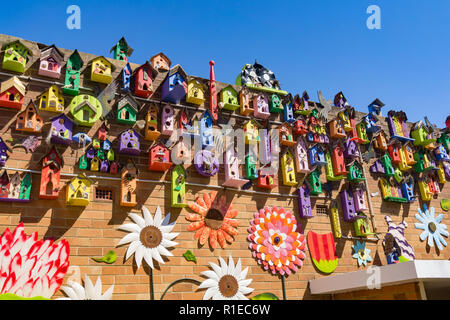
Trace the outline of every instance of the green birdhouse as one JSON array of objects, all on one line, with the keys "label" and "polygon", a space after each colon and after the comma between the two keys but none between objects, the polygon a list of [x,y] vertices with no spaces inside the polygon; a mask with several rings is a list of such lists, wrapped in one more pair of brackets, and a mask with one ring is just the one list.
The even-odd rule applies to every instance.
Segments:
[{"label": "green birdhouse", "polygon": [[2,50],[4,51],[4,55],[2,67],[3,69],[12,71],[20,73],[24,73],[27,62],[32,52],[28,47],[18,40],[11,42],[3,45]]},{"label": "green birdhouse", "polygon": [[88,166],[88,160],[86,156],[87,155],[82,155],[79,160],[79,169],[82,170],[87,170]]},{"label": "green birdhouse", "polygon": [[437,141],[440,143],[446,148],[447,152],[450,152],[450,137],[447,133],[443,133],[438,139]]},{"label": "green birdhouse", "polygon": [[139,110],[139,106],[135,99],[130,95],[127,94],[118,101],[117,108],[117,114],[116,121],[119,123],[125,124],[132,125],[136,122],[137,118],[137,114]]},{"label": "green birdhouse", "polygon": [[133,49],[129,46],[124,37],[122,37],[117,43],[116,45],[111,48],[110,53],[113,52],[113,58],[117,60],[127,61],[127,57],[132,55],[131,54],[133,53]]},{"label": "green birdhouse", "polygon": [[250,180],[254,180],[258,178],[258,174],[256,166],[256,159],[254,155],[247,155],[245,158],[245,159],[246,179]]},{"label": "green birdhouse", "polygon": [[30,200],[31,188],[32,181],[31,178],[31,173],[26,173],[23,177],[21,182],[19,195],[19,199],[26,200]]},{"label": "green birdhouse", "polygon": [[237,91],[230,85],[220,91],[220,106],[224,109],[233,111],[239,108],[240,107],[238,95]]},{"label": "green birdhouse", "polygon": [[278,95],[274,94],[271,97],[270,103],[269,106],[269,111],[272,113],[277,113],[277,114],[282,112],[284,108],[283,107],[281,99]]},{"label": "green birdhouse", "polygon": [[322,186],[320,178],[321,171],[320,173],[320,167],[318,167],[309,175],[308,180],[309,184],[311,188],[310,189],[310,193],[313,195],[318,195],[322,193]]},{"label": "green birdhouse", "polygon": [[102,114],[102,106],[100,102],[94,96],[88,95],[78,95],[72,99],[70,106],[70,111],[74,119],[79,125],[91,127],[99,120]]},{"label": "green birdhouse", "polygon": [[79,85],[81,69],[83,66],[83,62],[80,55],[76,49],[72,54],[67,61],[66,67],[65,80],[65,84],[62,91],[66,94],[74,96],[78,95],[79,91]]},{"label": "green birdhouse", "polygon": [[338,181],[346,178],[346,176],[344,175],[335,175],[334,173],[333,164],[330,152],[328,149],[325,155],[325,160],[327,163],[325,167],[326,171],[326,177],[327,181]]},{"label": "green birdhouse", "polygon": [[112,149],[108,150],[108,151],[106,156],[107,160],[112,161],[114,161],[115,155],[113,150]]},{"label": "green birdhouse", "polygon": [[182,208],[188,205],[184,202],[185,192],[186,176],[186,172],[183,165],[179,164],[173,169],[171,179],[171,207]]},{"label": "green birdhouse", "polygon": [[369,220],[364,213],[359,213],[358,216],[364,216],[364,218],[361,218],[357,219],[354,223],[354,227],[356,236],[365,237],[369,235],[373,234],[370,229]]},{"label": "green birdhouse", "polygon": [[390,177],[394,176],[394,168],[393,168],[391,160],[388,154],[386,154],[382,156],[381,161],[385,171],[385,176]]},{"label": "green birdhouse", "polygon": [[411,137],[416,140],[412,143],[416,146],[426,146],[436,141],[436,139],[432,138],[430,134],[425,127],[420,121],[419,123],[414,126],[414,130],[411,131]]},{"label": "green birdhouse", "polygon": [[351,182],[357,182],[364,181],[365,179],[363,173],[362,167],[356,160],[350,167],[348,171],[349,171],[348,176],[348,180]]}]

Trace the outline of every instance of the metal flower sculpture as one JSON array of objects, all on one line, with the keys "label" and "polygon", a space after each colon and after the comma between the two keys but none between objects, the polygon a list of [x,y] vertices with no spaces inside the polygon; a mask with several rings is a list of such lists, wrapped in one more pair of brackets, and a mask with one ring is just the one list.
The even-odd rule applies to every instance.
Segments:
[{"label": "metal flower sculpture", "polygon": [[356,244],[353,245],[352,248],[355,252],[352,257],[356,259],[357,259],[358,265],[359,266],[363,265],[367,266],[367,262],[371,262],[372,261],[372,257],[370,255],[371,250],[370,249],[366,249],[365,244],[365,242],[361,241],[363,242],[356,241]]},{"label": "metal flower sculpture", "polygon": [[138,268],[140,267],[143,258],[152,270],[154,268],[153,259],[164,265],[163,256],[174,256],[167,248],[176,246],[178,243],[171,240],[177,237],[180,233],[172,233],[175,223],[169,224],[170,218],[170,213],[165,216],[164,221],[162,218],[161,209],[158,205],[154,218],[145,206],[142,206],[143,218],[136,214],[130,212],[128,215],[135,223],[124,224],[118,228],[120,230],[131,232],[121,239],[117,246],[130,243],[126,253],[125,259],[128,260],[133,254]]},{"label": "metal flower sculpture", "polygon": [[297,229],[297,222],[294,216],[290,211],[286,211],[284,208],[270,207],[266,206],[265,209],[261,209],[255,214],[248,231],[250,234],[247,239],[251,242],[249,246],[258,262],[263,266],[265,270],[270,270],[274,274],[278,272],[282,275],[291,273],[291,271],[297,271],[303,264],[302,260],[305,258],[306,242],[304,235],[296,231]]},{"label": "metal flower sculpture", "polygon": [[435,242],[440,251],[444,249],[442,245],[447,246],[447,242],[444,240],[443,236],[448,237],[449,233],[446,225],[441,223],[445,215],[440,214],[435,218],[435,208],[431,207],[429,210],[425,203],[423,212],[419,207],[418,210],[418,215],[417,212],[415,216],[421,223],[415,223],[415,227],[418,229],[425,230],[420,234],[420,238],[423,242],[426,238],[429,246],[433,247]]},{"label": "metal flower sculpture", "polygon": [[61,289],[64,293],[68,296],[64,298],[59,298],[56,300],[111,300],[114,288],[114,284],[102,294],[102,283],[100,277],[98,277],[95,286],[91,281],[87,275],[85,275],[84,283],[84,287],[78,283],[73,281],[69,281],[68,286],[62,286]]},{"label": "metal flower sculpture", "polygon": [[226,241],[231,244],[234,240],[233,236],[239,235],[236,227],[239,227],[239,221],[234,219],[237,215],[237,210],[233,209],[231,203],[227,203],[225,194],[216,200],[217,192],[212,191],[204,194],[202,197],[198,196],[195,202],[190,202],[188,207],[196,213],[187,213],[186,219],[192,223],[188,227],[188,231],[196,231],[194,235],[195,239],[199,239],[199,244],[204,245],[209,238],[210,245],[213,249],[217,247],[217,242],[223,249]]}]

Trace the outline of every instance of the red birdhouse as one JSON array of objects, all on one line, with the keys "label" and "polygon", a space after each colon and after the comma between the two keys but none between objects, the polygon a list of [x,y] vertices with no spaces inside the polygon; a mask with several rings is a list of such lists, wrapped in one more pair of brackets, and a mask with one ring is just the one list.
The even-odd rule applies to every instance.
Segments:
[{"label": "red birdhouse", "polygon": [[305,135],[308,131],[305,119],[302,117],[298,117],[294,125],[294,131],[296,135]]},{"label": "red birdhouse", "polygon": [[101,142],[102,141],[106,140],[107,134],[108,129],[105,123],[103,123],[99,129],[98,134],[98,138]]},{"label": "red birdhouse", "polygon": [[399,164],[401,161],[400,153],[399,148],[400,147],[396,144],[393,144],[388,146],[388,151],[391,158],[391,162],[395,164]]},{"label": "red birdhouse", "polygon": [[153,80],[156,78],[157,72],[147,61],[146,63],[140,66],[135,72],[135,95],[140,97],[147,98],[153,93]]},{"label": "red birdhouse", "polygon": [[53,146],[49,153],[46,154],[42,159],[42,164],[41,177],[39,197],[41,199],[57,199],[59,194],[60,188],[60,171],[64,164],[63,159],[55,147]]},{"label": "red birdhouse", "polygon": [[148,167],[150,171],[157,171],[164,172],[168,170],[172,165],[170,161],[170,152],[168,148],[166,147],[161,143],[157,143],[157,144],[150,148]]},{"label": "red birdhouse", "polygon": [[336,176],[345,175],[349,173],[346,169],[345,160],[342,145],[338,145],[334,148],[333,148],[331,152],[332,160],[334,175]]}]

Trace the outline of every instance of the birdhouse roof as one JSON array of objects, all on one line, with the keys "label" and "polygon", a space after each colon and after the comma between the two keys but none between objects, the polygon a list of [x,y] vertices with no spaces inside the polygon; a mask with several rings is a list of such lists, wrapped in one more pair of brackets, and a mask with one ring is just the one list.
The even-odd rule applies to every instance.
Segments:
[{"label": "birdhouse roof", "polygon": [[170,76],[178,72],[179,73],[182,75],[185,80],[187,80],[188,77],[186,73],[182,67],[180,67],[182,66],[178,64],[171,68],[167,75],[168,76]]},{"label": "birdhouse roof", "polygon": [[151,146],[150,150],[152,150],[158,146],[160,146],[164,148],[165,150],[169,150],[168,147],[165,146],[162,142],[158,141],[158,142],[153,145],[154,146]]},{"label": "birdhouse roof", "polygon": [[91,184],[94,182],[83,173],[79,173],[77,176],[72,178],[69,182],[69,184],[70,184],[77,180],[86,180]]},{"label": "birdhouse roof", "polygon": [[385,105],[385,104],[381,102],[377,97],[375,100],[370,103],[370,105],[376,105],[380,107],[384,107]]},{"label": "birdhouse roof", "polygon": [[22,112],[18,114],[22,114],[26,112],[27,112],[28,107],[31,105],[31,106],[34,110],[34,114],[38,117],[39,117],[36,106],[32,100],[30,99],[25,110]]},{"label": "birdhouse roof", "polygon": [[155,55],[150,58],[150,62],[153,63],[153,59],[157,57],[157,56],[161,56],[168,62],[169,68],[171,64],[172,63],[170,59],[162,52],[161,52]]},{"label": "birdhouse roof", "polygon": [[264,127],[254,119],[252,118],[248,120],[242,125],[246,126],[246,125],[251,122],[255,125],[260,128]]},{"label": "birdhouse roof", "polygon": [[0,136],[0,145],[4,145],[6,147],[7,151],[11,152],[12,151]]},{"label": "birdhouse roof", "polygon": [[334,104],[337,105],[341,97],[342,95],[342,97],[346,102],[346,100],[345,96],[344,96],[342,91],[341,91],[335,95],[334,100]]},{"label": "birdhouse roof", "polygon": [[126,167],[130,164],[135,168],[136,172],[137,175],[139,172],[138,168],[135,163],[133,159],[131,158],[130,157],[127,161],[127,163],[124,167],[123,165],[122,171],[125,170],[130,170]]},{"label": "birdhouse roof", "polygon": [[86,106],[92,110],[95,114],[97,112],[97,108],[96,107],[92,105],[90,101],[86,99],[83,99],[74,109],[74,113],[78,112],[81,109]]},{"label": "birdhouse roof", "polygon": [[135,69],[134,73],[136,73],[142,68],[146,66],[148,66],[151,71],[152,75],[152,79],[155,79],[158,73],[158,72],[147,60],[145,63],[141,65],[137,68]]},{"label": "birdhouse roof", "polygon": [[28,53],[32,53],[32,50],[21,41],[20,40],[17,40],[3,44],[2,49],[3,50],[11,45],[16,44],[14,43],[18,43],[24,47],[28,52]]},{"label": "birdhouse roof", "polygon": [[92,65],[92,64],[94,61],[102,59],[102,60],[108,64],[112,71],[114,71],[116,67],[115,67],[113,63],[109,61],[106,57],[102,56],[99,56],[89,61],[88,65]]},{"label": "birdhouse roof", "polygon": [[132,131],[134,132],[134,136],[135,134],[139,139],[141,136],[135,129],[131,128],[124,130],[118,135],[121,136],[125,133],[131,130]]},{"label": "birdhouse roof", "polygon": [[[38,161],[41,162],[45,159],[43,158],[45,158],[54,151],[60,159],[61,167],[64,166],[64,159],[61,155],[57,148],[54,146],[53,145],[49,152],[48,152]],[[54,160],[49,160],[45,163],[43,163],[43,168],[49,165],[54,162],[56,161]]]},{"label": "birdhouse roof", "polygon": [[64,54],[53,44],[50,46],[46,47],[43,49],[41,51],[40,59],[44,59],[50,56],[51,56],[55,57],[58,62],[60,62],[64,61]]},{"label": "birdhouse roof", "polygon": [[114,51],[115,49],[120,43],[125,44],[126,48],[127,46],[127,50],[126,54],[127,56],[131,56],[134,50],[130,47],[124,37],[123,37],[110,49],[110,53]]},{"label": "birdhouse roof", "polygon": [[1,83],[0,88],[0,92],[2,93],[11,88],[11,87],[15,87],[21,94],[23,97],[25,94],[26,88],[19,79],[15,76],[14,76]]},{"label": "birdhouse roof", "polygon": [[281,153],[280,155],[283,156],[288,153],[293,157],[293,153],[291,149],[289,147],[285,147]]},{"label": "birdhouse roof", "polygon": [[139,111],[139,105],[137,101],[129,94],[127,94],[119,99],[117,106],[118,110],[119,110],[123,107],[128,104],[131,108],[137,112]]},{"label": "birdhouse roof", "polygon": [[52,118],[50,118],[50,122],[51,120],[52,122],[60,118],[64,118],[67,122],[67,120],[71,122],[73,124],[75,124],[75,122],[65,114],[62,114],[58,115]]},{"label": "birdhouse roof", "polygon": [[236,96],[238,92],[238,90],[236,90],[232,85],[228,85],[226,86],[225,87],[221,89],[220,93],[224,92],[225,90],[230,89],[235,92]]},{"label": "birdhouse roof", "polygon": [[84,64],[83,61],[81,57],[81,56],[77,50],[76,48],[70,56],[68,60],[72,60],[72,58],[77,58],[81,63],[81,68]]},{"label": "birdhouse roof", "polygon": [[207,88],[206,84],[203,82],[202,78],[193,76],[188,76],[188,83],[194,82],[205,89],[206,88]]},{"label": "birdhouse roof", "polygon": [[305,100],[309,100],[310,99],[308,94],[306,90],[305,90],[302,95],[302,99],[303,97],[307,99]]}]

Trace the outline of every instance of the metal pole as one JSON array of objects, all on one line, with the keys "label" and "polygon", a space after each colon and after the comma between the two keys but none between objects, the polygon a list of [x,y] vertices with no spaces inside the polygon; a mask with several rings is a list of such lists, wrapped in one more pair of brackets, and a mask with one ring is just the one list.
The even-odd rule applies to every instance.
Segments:
[{"label": "metal pole", "polygon": [[160,299],[161,300],[163,300],[165,295],[166,295],[167,291],[173,286],[178,283],[186,281],[187,282],[193,282],[198,285],[202,284],[201,283],[200,281],[195,279],[189,278],[184,278],[176,280],[169,284],[169,285],[163,293]]},{"label": "metal pole", "polygon": [[282,290],[283,296],[283,300],[288,300],[286,299],[286,295],[285,280],[284,275],[281,275]]}]

